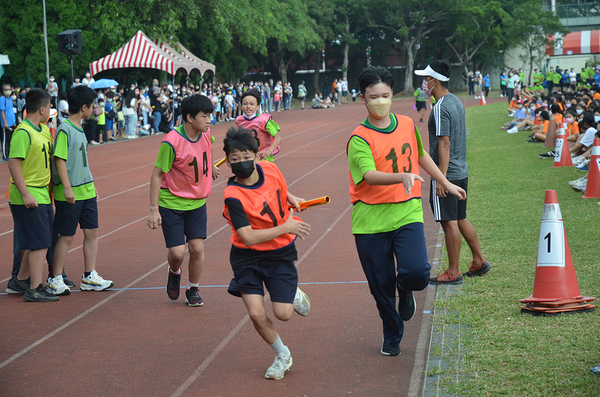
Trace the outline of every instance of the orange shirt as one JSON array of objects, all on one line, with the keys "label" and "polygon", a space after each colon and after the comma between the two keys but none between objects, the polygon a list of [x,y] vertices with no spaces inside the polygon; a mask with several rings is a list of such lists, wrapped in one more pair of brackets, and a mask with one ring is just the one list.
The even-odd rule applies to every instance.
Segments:
[{"label": "orange shirt", "polygon": [[543,128],[542,133],[546,134],[547,133],[550,121],[549,120],[545,120],[543,126]]}]

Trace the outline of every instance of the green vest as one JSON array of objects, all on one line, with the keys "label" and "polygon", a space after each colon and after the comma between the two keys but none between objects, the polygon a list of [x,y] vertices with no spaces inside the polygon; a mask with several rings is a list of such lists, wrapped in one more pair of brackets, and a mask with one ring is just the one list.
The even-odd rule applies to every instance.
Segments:
[{"label": "green vest", "polygon": [[[62,132],[66,133],[68,144],[68,157],[66,161],[66,165],[71,187],[77,187],[94,181],[89,166],[87,152],[87,140],[83,130],[76,127],[68,120],[60,125],[56,134],[57,135]],[[54,185],[58,185],[62,183],[56,166],[56,161],[54,157],[52,159],[52,180]]]}]

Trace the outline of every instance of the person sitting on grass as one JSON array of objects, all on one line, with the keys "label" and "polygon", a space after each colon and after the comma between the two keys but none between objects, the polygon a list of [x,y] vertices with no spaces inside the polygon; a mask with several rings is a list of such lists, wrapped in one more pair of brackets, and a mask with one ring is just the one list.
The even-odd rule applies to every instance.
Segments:
[{"label": "person sitting on grass", "polygon": [[541,122],[541,125],[536,127],[532,128],[532,134],[527,142],[527,143],[544,142],[546,137],[547,132],[550,124],[550,118],[549,114],[547,110],[540,110],[537,116],[537,120]]},{"label": "person sitting on grass", "polygon": [[579,130],[581,131],[585,130],[585,133],[578,135],[580,135],[575,143],[570,147],[570,151],[574,156],[578,156],[585,155],[589,151],[591,155],[591,148],[593,145],[594,139],[597,135],[598,131],[595,127],[597,127],[593,113],[589,112],[586,112],[582,120],[579,124]]},{"label": "person sitting on grass", "polygon": [[515,96],[514,94],[507,110],[509,112],[509,116],[513,116],[517,109],[517,102],[518,102],[520,98],[515,93]]},{"label": "person sitting on grass", "polygon": [[517,103],[517,109],[512,117],[514,117],[513,121],[507,123],[500,129],[506,129],[508,133],[512,134],[518,132],[517,124],[522,123],[527,117],[526,109],[525,109],[523,101],[519,100]]}]

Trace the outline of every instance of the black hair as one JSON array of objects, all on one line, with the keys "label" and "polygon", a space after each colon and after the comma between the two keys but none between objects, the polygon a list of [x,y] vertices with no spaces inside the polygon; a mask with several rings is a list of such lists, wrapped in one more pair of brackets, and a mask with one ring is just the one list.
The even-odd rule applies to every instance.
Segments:
[{"label": "black hair", "polygon": [[63,91],[61,91],[59,95],[59,99],[62,100],[66,100],[67,98],[67,92]]},{"label": "black hair", "polygon": [[262,97],[258,89],[254,88],[252,89],[250,89],[243,93],[241,97],[241,102],[243,102],[244,98],[248,96],[252,96],[256,98],[258,106],[259,105],[261,104]]},{"label": "black hair", "polygon": [[187,122],[187,116],[189,115],[194,118],[201,112],[207,114],[211,114],[214,110],[214,106],[211,100],[207,97],[203,95],[198,94],[194,94],[183,99],[181,106],[181,114],[183,122]]},{"label": "black hair", "polygon": [[[445,60],[436,60],[429,65],[434,71],[450,79],[451,75],[451,68],[450,64],[447,60],[443,59]],[[448,81],[440,81],[441,86],[448,88]]]},{"label": "black hair", "polygon": [[243,152],[247,151],[255,153],[258,153],[259,144],[259,140],[257,136],[257,132],[254,130],[249,130],[242,127],[230,127],[223,141],[224,145],[223,149],[227,157],[230,153],[238,151]]},{"label": "black hair", "polygon": [[553,103],[550,107],[550,111],[551,110],[553,114],[562,114],[561,108],[560,107],[557,103]]},{"label": "black hair", "polygon": [[84,85],[79,85],[71,90],[68,94],[69,113],[74,114],[78,113],[84,105],[91,106],[97,96],[95,92],[90,88]]},{"label": "black hair", "polygon": [[33,88],[27,92],[26,97],[26,107],[28,114],[32,114],[36,112],[43,106],[48,106],[51,100],[51,96],[47,91],[40,88]]},{"label": "black hair", "polygon": [[[588,128],[593,127],[597,124],[596,123],[592,112],[584,112],[583,115],[583,119],[579,121],[579,126],[580,132],[584,132]],[[584,127],[587,125],[587,128]]]},{"label": "black hair", "polygon": [[372,67],[365,68],[360,74],[358,78],[358,83],[360,91],[364,95],[367,88],[373,86],[377,84],[382,83],[389,85],[392,91],[395,83],[394,79],[392,75],[386,68],[378,66],[376,67],[370,66]]},{"label": "black hair", "polygon": [[544,110],[543,109],[540,113],[540,115],[542,118],[542,119],[546,121],[549,120],[549,115],[548,111]]}]

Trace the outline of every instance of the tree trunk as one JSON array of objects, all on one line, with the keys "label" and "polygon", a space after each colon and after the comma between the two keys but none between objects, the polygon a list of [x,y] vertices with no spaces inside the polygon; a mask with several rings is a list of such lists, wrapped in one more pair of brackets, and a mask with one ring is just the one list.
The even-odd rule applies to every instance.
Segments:
[{"label": "tree trunk", "polygon": [[284,85],[287,83],[287,64],[285,61],[283,55],[279,57],[278,69],[281,80]]},{"label": "tree trunk", "polygon": [[313,88],[315,93],[321,92],[320,91],[319,86],[320,72],[322,61],[322,51],[319,49],[315,58],[315,62],[313,78]]},{"label": "tree trunk", "polygon": [[414,64],[414,59],[416,55],[417,49],[413,54],[413,49],[415,38],[405,42],[405,48],[407,53],[407,57],[405,79],[404,92],[411,94],[414,92],[413,80]]},{"label": "tree trunk", "polygon": [[348,40],[350,33],[350,26],[349,19],[347,15],[345,15],[345,33],[344,38],[345,38],[343,54],[343,62],[342,66],[343,78],[347,78],[347,74],[349,59],[349,44]]}]

